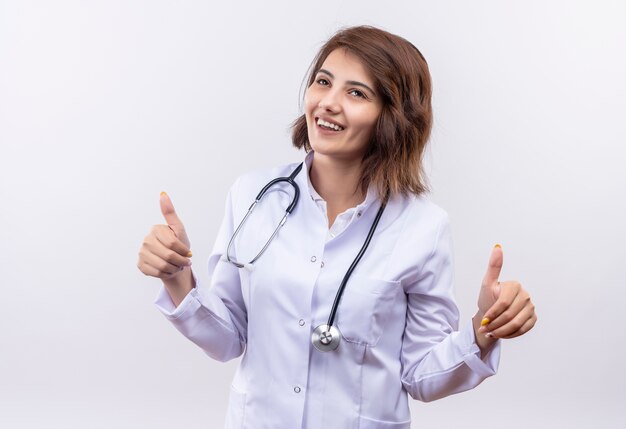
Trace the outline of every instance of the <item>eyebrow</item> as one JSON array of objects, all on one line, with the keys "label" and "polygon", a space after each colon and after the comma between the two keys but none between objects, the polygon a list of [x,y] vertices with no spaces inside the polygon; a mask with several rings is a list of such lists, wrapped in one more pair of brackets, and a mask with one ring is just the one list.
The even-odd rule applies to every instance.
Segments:
[{"label": "eyebrow", "polygon": [[[370,91],[374,96],[377,93],[373,90],[367,85],[361,82],[357,81],[351,81],[353,80],[345,82],[350,85],[359,86],[365,88]],[[326,74],[333,79],[336,77],[329,71],[325,69],[321,69],[317,72]]]}]

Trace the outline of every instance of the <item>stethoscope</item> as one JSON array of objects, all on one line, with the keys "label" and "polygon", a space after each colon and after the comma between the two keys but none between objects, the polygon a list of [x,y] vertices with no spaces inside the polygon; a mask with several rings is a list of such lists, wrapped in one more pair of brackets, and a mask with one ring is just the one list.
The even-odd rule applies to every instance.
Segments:
[{"label": "stethoscope", "polygon": [[[286,221],[287,217],[292,213],[299,199],[300,191],[298,186],[294,179],[302,169],[303,162],[287,177],[279,177],[272,180],[263,187],[249,208],[246,214],[236,229],[229,242],[226,253],[226,260],[239,268],[250,268],[254,262],[261,257]],[[292,186],[294,190],[294,194],[291,202],[287,208],[284,215],[272,234],[263,247],[248,263],[242,263],[235,260],[230,254],[231,248],[237,235],[256,206],[271,187],[281,182],[285,182]],[[318,350],[323,352],[336,350],[341,340],[341,334],[337,327],[333,325],[336,315],[338,306],[349,278],[364,254],[370,242],[385,208],[385,201],[383,201],[370,228],[367,236],[361,248],[345,274],[337,292],[331,309],[327,323],[317,326],[313,331],[311,339],[313,346]]]}]

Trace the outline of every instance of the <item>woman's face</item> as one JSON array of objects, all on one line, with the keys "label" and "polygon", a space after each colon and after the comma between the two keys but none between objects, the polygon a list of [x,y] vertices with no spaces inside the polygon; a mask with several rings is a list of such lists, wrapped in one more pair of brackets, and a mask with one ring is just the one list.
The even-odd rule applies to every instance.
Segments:
[{"label": "woman's face", "polygon": [[317,73],[312,84],[307,88],[305,96],[305,113],[309,141],[313,150],[318,154],[348,161],[360,160],[364,155],[382,109],[382,101],[380,95],[374,92],[374,80],[360,59],[344,49],[336,49],[330,53]]}]

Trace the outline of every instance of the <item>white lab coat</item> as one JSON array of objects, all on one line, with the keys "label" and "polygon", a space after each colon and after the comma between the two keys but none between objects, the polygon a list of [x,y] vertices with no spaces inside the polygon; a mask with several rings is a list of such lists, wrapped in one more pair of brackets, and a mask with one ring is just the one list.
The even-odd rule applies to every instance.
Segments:
[{"label": "white lab coat", "polygon": [[[319,353],[311,344],[311,332],[317,325],[326,323],[340,281],[363,244],[380,204],[372,190],[363,203],[336,218],[338,227],[330,230],[323,206],[309,182],[307,167],[296,177],[301,193],[297,206],[278,235],[252,270],[238,269],[223,259],[229,239],[262,186],[277,176],[288,176],[298,164],[294,164],[242,176],[230,189],[224,218],[209,263],[211,288],[195,287],[176,309],[164,288],[159,293],[155,304],[177,329],[214,359],[225,361],[243,355],[231,387],[226,429],[278,429],[409,429],[410,423],[407,393],[417,400],[428,401],[473,388],[496,371],[500,353],[499,343],[481,360],[470,322],[458,330],[458,312],[453,295],[453,256],[447,213],[423,197],[391,197],[368,249],[350,279],[340,303],[335,324],[344,336],[336,352]],[[265,243],[290,202],[291,187],[281,184],[256,209],[236,241],[232,254],[240,261],[249,261]],[[311,153],[305,159],[310,165]]]}]

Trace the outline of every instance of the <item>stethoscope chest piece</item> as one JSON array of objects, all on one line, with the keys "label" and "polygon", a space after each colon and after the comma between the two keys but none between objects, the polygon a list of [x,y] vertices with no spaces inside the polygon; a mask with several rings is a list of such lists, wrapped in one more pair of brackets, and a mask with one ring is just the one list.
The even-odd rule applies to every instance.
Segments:
[{"label": "stethoscope chest piece", "polygon": [[311,339],[312,343],[316,349],[322,352],[332,351],[336,349],[339,345],[341,337],[339,330],[334,326],[330,326],[326,324],[323,324],[316,327],[312,334],[312,338]]}]

